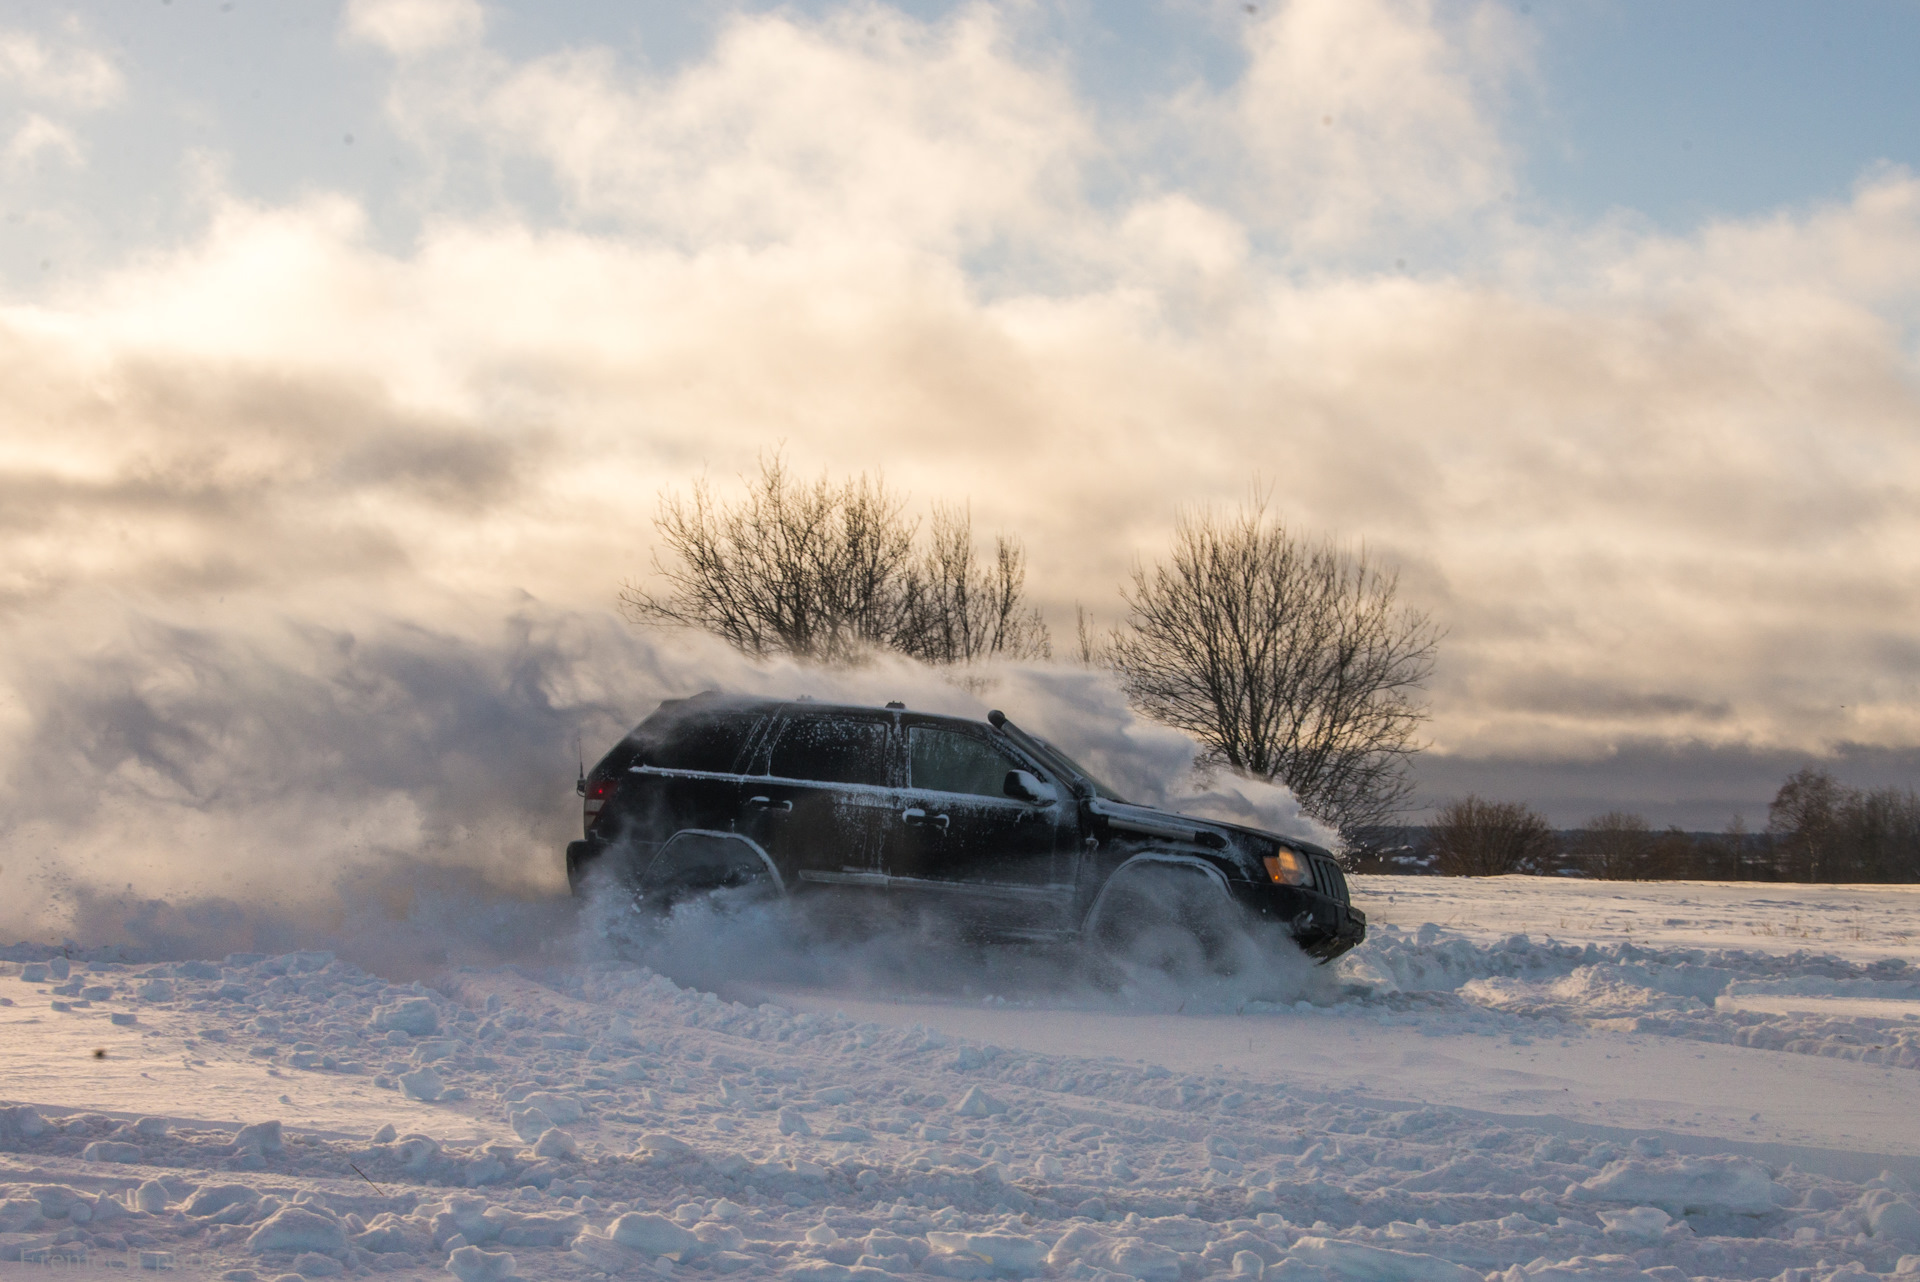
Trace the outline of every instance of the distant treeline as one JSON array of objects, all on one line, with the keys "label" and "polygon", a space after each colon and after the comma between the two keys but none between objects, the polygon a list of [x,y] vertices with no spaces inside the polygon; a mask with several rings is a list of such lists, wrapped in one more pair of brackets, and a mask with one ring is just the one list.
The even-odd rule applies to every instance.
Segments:
[{"label": "distant treeline", "polygon": [[1557,830],[1526,804],[1465,796],[1442,806],[1432,825],[1371,829],[1349,857],[1356,871],[1481,875],[1523,873],[1628,880],[1686,879],[1803,882],[1920,882],[1920,795],[1911,789],[1856,789],[1839,783],[1827,772],[1808,768],[1788,778],[1770,805],[1766,830],[1751,833],[1737,819],[1719,833],[1653,828],[1642,815],[1616,811],[1596,816],[1582,829]]}]

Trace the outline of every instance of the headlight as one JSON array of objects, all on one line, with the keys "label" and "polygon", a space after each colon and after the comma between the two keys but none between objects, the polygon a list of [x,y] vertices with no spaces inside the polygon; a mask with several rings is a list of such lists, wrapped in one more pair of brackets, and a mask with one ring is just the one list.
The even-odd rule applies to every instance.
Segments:
[{"label": "headlight", "polygon": [[1305,885],[1309,880],[1309,870],[1305,859],[1295,851],[1280,846],[1276,853],[1265,857],[1263,861],[1271,880],[1277,884]]}]

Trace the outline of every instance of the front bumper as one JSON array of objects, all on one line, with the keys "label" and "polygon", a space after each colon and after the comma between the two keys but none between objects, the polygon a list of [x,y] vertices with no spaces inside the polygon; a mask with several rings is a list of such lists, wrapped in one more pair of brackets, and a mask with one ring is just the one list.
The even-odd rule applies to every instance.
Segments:
[{"label": "front bumper", "polygon": [[1252,892],[1260,901],[1254,906],[1261,917],[1284,926],[1303,952],[1323,961],[1329,961],[1352,949],[1365,939],[1367,919],[1364,912],[1317,891],[1297,886],[1255,887]]},{"label": "front bumper", "polygon": [[1366,918],[1364,912],[1328,899],[1318,906],[1305,923],[1296,922],[1293,933],[1303,951],[1323,961],[1330,961],[1363,942],[1366,934]]}]

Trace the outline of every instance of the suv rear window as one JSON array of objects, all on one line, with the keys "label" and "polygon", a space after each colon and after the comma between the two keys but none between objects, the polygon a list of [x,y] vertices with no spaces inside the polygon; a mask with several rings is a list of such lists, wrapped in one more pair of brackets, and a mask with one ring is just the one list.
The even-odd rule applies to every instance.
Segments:
[{"label": "suv rear window", "polygon": [[888,723],[855,717],[797,717],[786,724],[772,750],[768,773],[775,777],[843,784],[887,785]]},{"label": "suv rear window", "polygon": [[668,769],[724,773],[734,772],[755,724],[751,716],[704,716],[679,719],[666,727],[657,746],[645,754],[646,764]]},{"label": "suv rear window", "polygon": [[1022,768],[1021,764],[991,745],[974,736],[945,729],[920,726],[909,729],[910,781],[913,788],[1004,798],[1005,777],[1009,771]]}]

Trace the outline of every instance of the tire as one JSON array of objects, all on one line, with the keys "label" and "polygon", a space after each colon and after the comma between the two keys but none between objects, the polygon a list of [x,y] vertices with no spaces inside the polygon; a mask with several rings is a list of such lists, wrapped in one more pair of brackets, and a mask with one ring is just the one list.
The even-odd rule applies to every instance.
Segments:
[{"label": "tire", "polygon": [[1246,960],[1244,915],[1212,878],[1199,870],[1173,865],[1160,865],[1120,872],[1101,896],[1091,936],[1096,949],[1110,963],[1159,971],[1182,983],[1238,974]]},{"label": "tire", "polygon": [[734,913],[778,898],[778,888],[758,852],[744,841],[709,833],[681,832],[665,843],[642,875],[635,890],[635,901],[643,913],[663,919],[681,908],[699,906],[716,913]]},{"label": "tire", "polygon": [[644,913],[663,919],[681,911],[692,910],[704,911],[719,916],[735,915],[771,901],[778,897],[769,881],[763,875],[719,882],[699,881],[679,881],[659,886],[636,896],[636,902]]}]

